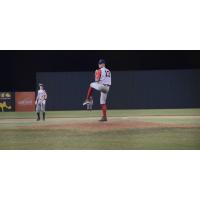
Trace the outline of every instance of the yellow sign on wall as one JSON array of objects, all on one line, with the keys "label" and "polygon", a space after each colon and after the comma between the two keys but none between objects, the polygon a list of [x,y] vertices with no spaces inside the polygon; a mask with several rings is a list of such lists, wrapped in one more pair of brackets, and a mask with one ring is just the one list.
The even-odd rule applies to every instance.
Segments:
[{"label": "yellow sign on wall", "polygon": [[14,97],[11,92],[0,92],[0,112],[9,111],[14,110]]}]

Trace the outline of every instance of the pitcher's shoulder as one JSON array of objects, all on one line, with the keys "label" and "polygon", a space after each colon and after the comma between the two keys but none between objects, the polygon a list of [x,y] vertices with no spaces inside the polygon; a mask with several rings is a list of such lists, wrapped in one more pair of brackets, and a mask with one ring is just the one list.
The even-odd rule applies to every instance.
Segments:
[{"label": "pitcher's shoulder", "polygon": [[109,71],[111,71],[109,67],[107,68],[108,67],[104,68]]}]

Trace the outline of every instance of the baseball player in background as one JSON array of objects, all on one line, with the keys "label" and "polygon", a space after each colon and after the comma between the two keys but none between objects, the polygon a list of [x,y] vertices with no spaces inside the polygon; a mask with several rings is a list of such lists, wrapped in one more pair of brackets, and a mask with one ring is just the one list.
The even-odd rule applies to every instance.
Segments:
[{"label": "baseball player in background", "polygon": [[111,74],[110,70],[106,68],[106,64],[104,59],[100,59],[98,63],[99,69],[95,71],[95,82],[92,82],[89,87],[86,99],[83,104],[83,106],[90,104],[90,98],[91,98],[93,94],[93,90],[96,89],[94,90],[100,91],[100,102],[102,109],[102,118],[99,120],[102,122],[107,121],[107,108],[106,103],[107,97],[111,84]]},{"label": "baseball player in background", "polygon": [[87,109],[88,111],[92,111],[93,103],[93,98],[94,97],[90,96],[89,101],[91,103],[87,104]]},{"label": "baseball player in background", "polygon": [[37,121],[40,121],[40,112],[44,113],[43,114],[43,120],[45,120],[45,107],[47,98],[47,94],[45,90],[44,89],[43,84],[39,84],[39,88],[36,99],[35,103],[36,107],[37,119]]}]

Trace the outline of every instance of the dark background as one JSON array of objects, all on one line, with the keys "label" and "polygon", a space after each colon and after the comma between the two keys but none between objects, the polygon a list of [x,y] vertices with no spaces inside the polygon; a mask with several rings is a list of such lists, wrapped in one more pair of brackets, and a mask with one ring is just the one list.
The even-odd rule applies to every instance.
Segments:
[{"label": "dark background", "polygon": [[[0,87],[0,91],[14,92],[17,91],[35,91],[39,82],[43,82],[48,93],[47,110],[83,109],[82,105],[89,83],[94,80],[94,72],[97,67],[97,63],[100,58],[105,58],[108,67],[112,73],[112,80],[113,84],[110,91],[108,104],[109,108],[185,108],[200,107],[200,51],[109,51],[0,51],[0,64],[1,70]],[[96,91],[94,108],[99,108],[99,95]]]},{"label": "dark background", "polygon": [[0,80],[0,91],[30,91],[36,89],[36,72],[45,72],[80,71],[94,71],[97,67],[97,62],[99,58],[104,58],[107,62],[107,64],[112,71],[127,70],[146,70],[159,69],[163,70],[168,69],[200,69],[200,51],[111,51],[95,51],[90,51],[0,51],[0,71],[1,75]]}]

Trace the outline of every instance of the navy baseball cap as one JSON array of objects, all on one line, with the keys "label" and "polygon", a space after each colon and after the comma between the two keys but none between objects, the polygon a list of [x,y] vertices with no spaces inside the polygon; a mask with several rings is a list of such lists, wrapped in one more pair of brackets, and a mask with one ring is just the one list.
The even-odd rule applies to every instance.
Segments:
[{"label": "navy baseball cap", "polygon": [[98,62],[98,64],[105,64],[106,63],[104,59],[100,59]]}]

